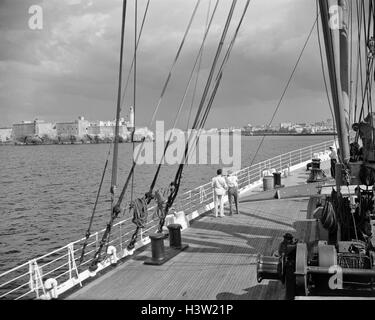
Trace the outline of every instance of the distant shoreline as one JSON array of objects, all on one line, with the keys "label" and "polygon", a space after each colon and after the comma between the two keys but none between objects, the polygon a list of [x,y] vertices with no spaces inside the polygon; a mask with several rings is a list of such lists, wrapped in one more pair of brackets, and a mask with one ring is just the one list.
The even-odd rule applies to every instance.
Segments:
[{"label": "distant shoreline", "polygon": [[[6,142],[0,142],[0,146],[34,146],[53,145],[82,145],[101,144],[106,144],[113,143],[113,141],[109,141],[91,142],[75,142],[69,143],[71,142],[59,143],[48,142],[36,143],[25,143],[19,142],[10,141]],[[125,143],[123,144],[132,143],[131,141],[130,141],[121,141],[120,144]],[[140,143],[143,141],[141,140],[136,140],[135,143]],[[146,140],[146,142],[152,142],[152,140]]]},{"label": "distant shoreline", "polygon": [[256,133],[242,132],[242,135],[245,136],[328,136],[337,135],[337,133],[329,132],[331,133],[277,133],[279,132],[273,133],[266,132]]},{"label": "distant shoreline", "polygon": [[[63,142],[52,142],[50,141],[34,143],[28,142],[30,143],[26,143],[15,141],[0,142],[0,146],[26,146],[49,145],[78,145],[99,144],[103,144],[114,143],[109,139],[104,141],[88,141],[84,142],[80,141],[68,142],[69,141]],[[302,136],[336,136],[336,133],[277,133],[279,132],[271,133],[258,133],[242,132],[241,135],[244,136]],[[119,141],[119,143],[133,143],[130,141]],[[143,140],[138,140],[134,143],[139,143]],[[155,140],[146,140],[146,142],[152,142]]]}]

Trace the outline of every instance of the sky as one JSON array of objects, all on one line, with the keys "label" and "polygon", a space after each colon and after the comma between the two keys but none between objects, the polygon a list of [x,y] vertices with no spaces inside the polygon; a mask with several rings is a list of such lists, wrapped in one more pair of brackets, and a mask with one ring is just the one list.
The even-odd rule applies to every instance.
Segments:
[{"label": "sky", "polygon": [[[0,126],[9,126],[22,120],[69,121],[83,115],[88,120],[114,120],[116,110],[120,46],[122,0],[0,0]],[[252,0],[233,48],[206,124],[205,128],[268,124],[270,120],[314,21],[316,13],[315,0]],[[140,126],[150,126],[151,115],[158,103],[162,90],[197,0],[151,0],[137,52],[136,97],[136,124]],[[272,124],[283,122],[312,122],[324,120],[331,117],[324,89],[316,32],[314,32],[306,48],[294,77]],[[165,120],[167,128],[173,123],[203,38],[208,9],[212,10],[216,0],[200,0],[199,6],[180,56],[173,71],[170,82],[156,115],[156,120]],[[191,117],[195,114],[219,41],[229,9],[231,1],[221,0],[204,47],[198,82]],[[134,0],[128,0],[125,33],[123,77],[126,81],[134,52]],[[187,126],[194,88],[194,77],[177,123],[180,128]],[[245,0],[238,0],[227,38],[223,46],[223,53],[228,46],[245,4]],[[36,4],[42,9],[43,25],[42,30],[34,30],[29,27],[29,22],[33,15],[28,9]],[[122,116],[127,117],[129,108],[133,103],[133,74],[131,74],[122,109]],[[147,0],[138,0],[138,27],[139,31]]]}]

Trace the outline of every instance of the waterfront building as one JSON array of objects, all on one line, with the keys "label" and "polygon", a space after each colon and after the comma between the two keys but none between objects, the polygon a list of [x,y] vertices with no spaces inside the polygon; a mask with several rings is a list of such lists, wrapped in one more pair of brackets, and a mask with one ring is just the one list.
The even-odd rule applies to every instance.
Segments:
[{"label": "waterfront building", "polygon": [[[116,122],[117,121],[114,120],[110,121],[97,121],[91,122],[89,126],[87,128],[87,134],[104,138],[105,137],[114,137],[115,135]],[[125,139],[129,136],[129,132],[128,128],[129,122],[125,121],[125,119],[124,118],[120,118],[119,123],[119,136],[120,136]]]},{"label": "waterfront building", "polygon": [[86,134],[88,134],[88,128],[90,124],[89,121],[85,120],[81,115],[78,119],[72,122],[60,122],[56,123],[56,132],[58,136],[76,136],[80,138],[84,136]]},{"label": "waterfront building", "polygon": [[9,141],[12,139],[12,128],[0,128],[0,142],[4,142]]},{"label": "waterfront building", "polygon": [[292,127],[292,123],[290,122],[286,122],[284,123],[280,123],[280,129],[285,129],[290,130]]},{"label": "waterfront building", "polygon": [[12,126],[13,132],[13,136],[15,140],[18,140],[26,138],[28,136],[34,136],[35,134],[35,125],[33,121],[21,121],[21,123],[12,124],[14,125]]},{"label": "waterfront building", "polygon": [[41,121],[43,120],[36,120],[34,121],[35,127],[35,135],[37,135],[40,137],[48,136],[48,137],[52,138],[56,137],[56,125],[52,123]]},{"label": "waterfront building", "polygon": [[56,136],[56,132],[54,124],[40,120],[36,119],[33,121],[23,121],[20,123],[13,124],[12,129],[12,135],[15,140],[22,140],[27,137],[31,137],[37,135],[40,137],[47,135],[51,137]]}]

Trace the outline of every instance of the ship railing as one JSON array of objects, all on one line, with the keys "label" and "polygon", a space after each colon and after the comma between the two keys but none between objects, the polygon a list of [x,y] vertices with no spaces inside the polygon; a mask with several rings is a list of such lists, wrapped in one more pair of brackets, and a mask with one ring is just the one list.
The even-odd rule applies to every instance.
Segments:
[{"label": "ship railing", "polygon": [[[44,255],[31,260],[10,270],[0,274],[0,299],[52,299],[58,297],[75,287],[81,285],[86,280],[95,276],[100,271],[115,263],[133,252],[128,250],[127,246],[135,230],[134,225],[131,221],[132,217],[128,217],[113,225],[109,242],[102,251],[102,259],[96,272],[90,272],[88,268],[99,246],[105,229],[95,232],[89,236],[82,262],[79,263],[85,238],[80,239]],[[273,171],[281,172],[292,170],[310,160],[316,155],[323,155],[334,142],[328,141],[311,146],[289,152],[242,169],[235,172],[238,178],[240,192],[261,183],[263,177]],[[174,209],[182,211],[188,216],[199,211],[204,212],[213,207],[213,191],[210,182],[180,194]],[[149,235],[157,230],[159,220],[155,214],[155,207],[151,207],[148,212],[149,220],[140,233],[136,244],[135,249],[150,243]]]},{"label": "ship railing", "polygon": [[[333,140],[320,143],[288,152],[244,168],[239,170],[234,173],[238,178],[240,192],[256,184],[260,184],[264,175],[270,175],[274,172],[284,173],[286,175],[297,167],[305,164],[305,162],[310,161],[315,157],[319,157],[328,152],[329,147],[333,145]],[[204,207],[212,207],[213,199],[214,196],[211,184],[210,182],[190,190],[180,195],[178,202],[177,209],[186,213],[184,214],[190,214]]]},{"label": "ship railing", "polygon": [[[95,274],[88,272],[88,268],[98,248],[105,229],[103,229],[90,235],[81,264],[79,263],[85,238],[70,243],[49,253],[34,259],[1,274],[0,275],[0,299],[49,299],[60,296],[61,294],[75,286],[82,284],[82,282]],[[134,225],[131,221],[131,218],[127,218],[113,225],[112,230],[108,244],[102,250],[102,258],[100,270],[112,264],[114,260],[122,258],[129,253],[126,248],[135,230]],[[139,236],[139,240],[136,244],[136,248],[149,242],[148,235],[156,231],[159,220],[151,215],[156,208],[150,208],[149,215],[150,219],[142,230]],[[109,254],[106,253],[111,246],[116,249]]]}]

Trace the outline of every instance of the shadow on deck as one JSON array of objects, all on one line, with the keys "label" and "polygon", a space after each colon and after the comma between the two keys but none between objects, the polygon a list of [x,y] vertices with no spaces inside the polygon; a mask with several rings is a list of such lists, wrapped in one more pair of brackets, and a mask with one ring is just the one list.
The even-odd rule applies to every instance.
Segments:
[{"label": "shadow on deck", "polygon": [[[161,266],[154,266],[144,265],[143,261],[151,256],[149,247],[130,258],[125,262],[101,277],[96,279],[68,297],[70,299],[156,299],[196,300],[209,299],[213,300],[250,299],[283,299],[284,293],[282,284],[276,281],[265,281],[258,285],[256,278],[256,257],[258,253],[269,255],[276,251],[285,232],[290,232],[298,238],[305,238],[309,223],[306,219],[307,198],[297,198],[293,199],[260,201],[240,203],[240,214],[216,219],[210,211],[192,222],[191,227],[182,232],[182,242],[189,244],[189,248],[179,254]],[[164,245],[169,246],[168,239]]]}]

